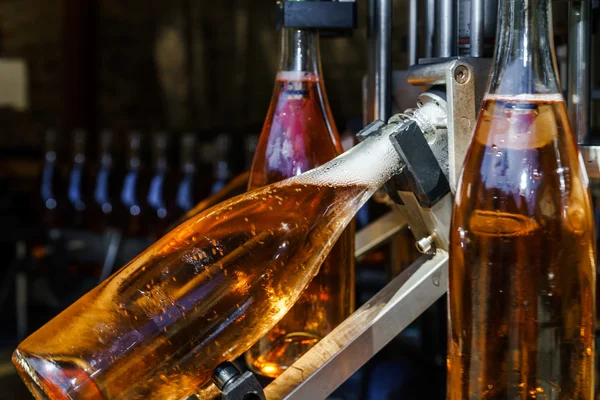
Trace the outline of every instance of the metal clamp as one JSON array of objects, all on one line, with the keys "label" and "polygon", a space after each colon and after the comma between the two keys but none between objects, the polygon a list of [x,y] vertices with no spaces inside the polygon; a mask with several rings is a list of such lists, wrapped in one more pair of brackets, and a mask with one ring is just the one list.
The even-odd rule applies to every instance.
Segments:
[{"label": "metal clamp", "polygon": [[449,181],[452,192],[456,191],[456,185],[472,136],[476,121],[479,106],[482,100],[490,68],[491,60],[480,58],[455,58],[431,59],[420,60],[420,64],[410,67],[408,81],[414,86],[425,86],[446,85],[447,112]]},{"label": "metal clamp", "polygon": [[357,17],[356,2],[353,0],[349,1],[282,1],[278,3],[278,26],[282,27],[302,29],[317,29],[330,31],[351,30],[357,27]]}]

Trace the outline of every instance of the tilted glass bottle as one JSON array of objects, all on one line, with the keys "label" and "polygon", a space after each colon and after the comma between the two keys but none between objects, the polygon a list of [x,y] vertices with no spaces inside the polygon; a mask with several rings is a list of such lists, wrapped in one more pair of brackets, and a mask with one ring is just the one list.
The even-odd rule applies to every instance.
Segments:
[{"label": "tilted glass bottle", "polygon": [[14,353],[13,361],[29,388],[38,398],[63,399],[183,399],[201,390],[203,399],[212,397],[215,388],[211,381],[211,372],[221,362],[236,359],[276,324],[295,303],[357,211],[374,192],[400,168],[400,161],[388,138],[393,129],[386,129],[328,163],[304,174],[234,197],[199,214],[182,224],[22,342]]},{"label": "tilted glass bottle", "polygon": [[[254,189],[287,178],[295,176],[327,162],[342,152],[341,142],[328,105],[321,72],[319,49],[319,36],[317,30],[282,28],[281,33],[281,58],[271,102],[259,141],[250,173],[249,189]],[[246,353],[246,361],[254,371],[270,377],[276,377],[340,323],[352,312],[354,305],[354,232],[352,223],[341,236],[315,278],[289,313],[263,338]]]},{"label": "tilted glass bottle", "polygon": [[595,294],[594,228],[587,177],[567,115],[557,78],[552,36],[550,0],[502,0],[494,66],[457,191],[452,221],[449,271],[449,288],[448,399],[592,399],[593,381]]}]

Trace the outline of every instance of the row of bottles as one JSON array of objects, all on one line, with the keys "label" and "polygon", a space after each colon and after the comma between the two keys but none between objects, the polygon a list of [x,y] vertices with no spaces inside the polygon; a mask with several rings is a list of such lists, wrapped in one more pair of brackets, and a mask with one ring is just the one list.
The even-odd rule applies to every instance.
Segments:
[{"label": "row of bottles", "polygon": [[[178,164],[173,163],[170,145],[172,138],[164,133],[153,134],[150,139],[151,154],[147,158],[144,143],[146,137],[139,132],[131,132],[127,137],[124,158],[116,151],[115,136],[111,131],[100,132],[96,148],[85,130],[77,129],[72,134],[70,157],[59,157],[57,132],[53,130],[46,131],[44,157],[40,186],[40,220],[49,228],[70,228],[101,232],[108,228],[117,228],[128,236],[144,236],[155,238],[165,233],[170,224],[200,201],[218,190],[234,176],[235,168],[230,161],[232,145],[230,135],[220,134],[211,142],[200,143],[196,135],[189,133],[181,135],[179,139]],[[94,146],[96,151],[95,158],[88,157]],[[254,149],[250,148],[247,153],[253,153]]]}]

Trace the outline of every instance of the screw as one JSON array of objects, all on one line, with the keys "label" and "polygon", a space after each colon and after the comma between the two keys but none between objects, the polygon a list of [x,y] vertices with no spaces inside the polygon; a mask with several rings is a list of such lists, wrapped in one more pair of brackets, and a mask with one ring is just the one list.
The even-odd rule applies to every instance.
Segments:
[{"label": "screw", "polygon": [[416,246],[419,252],[425,254],[431,251],[432,247],[433,244],[435,239],[434,234],[433,234],[426,237],[422,238],[416,242]]},{"label": "screw", "polygon": [[469,79],[469,75],[470,75],[468,68],[463,65],[459,65],[455,70],[454,73],[454,77],[457,83],[462,84],[466,83]]}]

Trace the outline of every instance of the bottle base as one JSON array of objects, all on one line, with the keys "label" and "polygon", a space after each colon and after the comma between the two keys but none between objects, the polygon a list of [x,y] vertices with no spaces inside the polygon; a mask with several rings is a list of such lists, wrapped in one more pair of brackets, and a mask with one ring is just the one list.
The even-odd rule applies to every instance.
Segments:
[{"label": "bottle base", "polygon": [[276,378],[282,373],[298,359],[315,345],[321,338],[320,336],[306,332],[293,332],[279,337],[265,346],[262,341],[266,341],[266,338],[259,341],[255,348],[246,353],[246,361],[250,369],[254,372],[267,377]]},{"label": "bottle base", "polygon": [[39,400],[69,400],[73,398],[72,394],[77,394],[77,397],[89,399],[102,399],[104,398],[87,372],[83,369],[71,362],[57,362],[46,360],[30,354],[22,350],[17,349],[13,354],[12,361],[16,368],[21,378],[34,397]]}]

